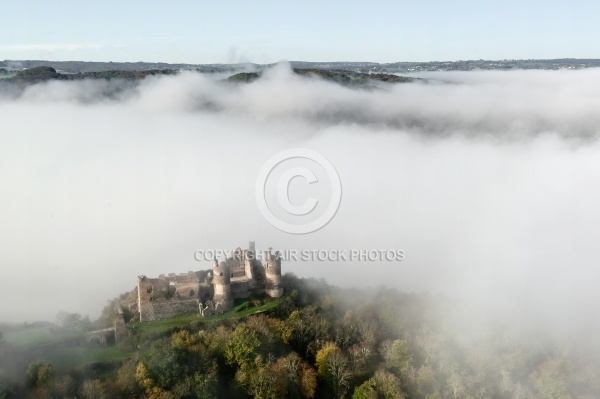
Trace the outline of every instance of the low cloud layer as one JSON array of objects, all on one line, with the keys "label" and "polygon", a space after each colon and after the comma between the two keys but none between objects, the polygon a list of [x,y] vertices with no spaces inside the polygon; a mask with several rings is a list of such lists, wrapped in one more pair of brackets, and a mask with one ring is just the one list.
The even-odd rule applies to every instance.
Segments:
[{"label": "low cloud layer", "polygon": [[[0,95],[0,221],[2,279],[5,283],[0,295],[0,321],[52,319],[60,309],[97,317],[106,300],[135,287],[136,276],[205,269],[209,264],[193,260],[197,249],[231,249],[256,239],[258,248],[295,249],[404,249],[404,262],[286,262],[283,269],[301,276],[325,277],[330,283],[345,286],[375,286],[383,284],[414,292],[442,292],[518,318],[540,320],[568,330],[588,325],[599,300],[596,237],[600,236],[600,145],[596,138],[600,124],[599,70],[436,73],[422,75],[427,81],[357,90],[318,80],[297,77],[283,64],[253,83],[233,86],[196,73],[148,79],[136,87],[104,82],[51,82]],[[285,234],[269,225],[257,209],[254,194],[255,179],[264,162],[276,152],[297,147],[312,149],[330,159],[342,180],[343,198],[337,215],[326,227],[314,233],[300,236]]]}]

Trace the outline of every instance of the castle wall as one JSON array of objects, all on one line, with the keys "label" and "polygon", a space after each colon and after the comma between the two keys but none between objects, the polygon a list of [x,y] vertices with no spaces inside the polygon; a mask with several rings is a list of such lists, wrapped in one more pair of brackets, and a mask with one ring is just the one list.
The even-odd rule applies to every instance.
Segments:
[{"label": "castle wall", "polygon": [[198,297],[201,302],[204,303],[208,300],[212,299],[214,295],[214,287],[212,284],[206,283],[201,283],[199,287],[199,293]]},{"label": "castle wall", "polygon": [[205,294],[210,293],[210,289],[205,282],[202,288],[198,274],[193,272],[189,272],[184,274],[178,274],[160,275],[159,278],[153,279],[142,276],[138,277],[138,310],[140,317],[140,321],[146,321],[167,318],[183,313],[198,312],[198,301],[202,292]]},{"label": "castle wall", "polygon": [[242,277],[246,275],[245,270],[243,256],[240,249],[236,249],[234,257],[226,260],[226,264],[230,271],[230,277],[233,278]]},{"label": "castle wall", "polygon": [[247,298],[253,295],[265,293],[272,297],[279,297],[284,294],[281,284],[281,261],[276,253],[272,255],[269,250],[265,253],[264,264],[255,259],[255,249],[254,242],[250,242],[249,249],[243,251],[238,248],[235,252],[233,257],[219,263],[215,261],[211,270],[178,274],[161,275],[153,279],[141,275],[138,279],[137,289],[132,292],[132,297],[137,299],[136,303],[140,321],[147,321],[167,318],[187,313],[198,312],[198,302],[206,303],[208,299],[220,304],[224,310],[232,308],[234,299]]},{"label": "castle wall", "polygon": [[254,292],[255,285],[254,281],[246,278],[242,278],[238,279],[233,279],[231,282],[231,294],[234,299],[249,298]]},{"label": "castle wall", "polygon": [[115,337],[115,343],[119,343],[127,337],[128,333],[122,312],[119,312],[114,321]]},{"label": "castle wall", "polygon": [[192,299],[188,300],[176,300],[153,303],[151,306],[153,311],[154,319],[163,319],[185,314],[193,313],[197,313],[199,309],[197,299]]}]

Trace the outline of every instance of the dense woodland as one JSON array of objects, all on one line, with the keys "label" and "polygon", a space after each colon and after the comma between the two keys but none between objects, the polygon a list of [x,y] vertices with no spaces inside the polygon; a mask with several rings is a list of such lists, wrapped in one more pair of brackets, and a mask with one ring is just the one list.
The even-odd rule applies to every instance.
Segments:
[{"label": "dense woodland", "polygon": [[126,340],[118,344],[119,349],[128,353],[127,360],[71,369],[60,369],[44,361],[31,362],[19,382],[0,377],[0,398],[285,398],[425,398],[430,399],[453,398],[600,398],[600,371],[591,353],[519,336],[519,327],[500,323],[471,334],[465,332],[474,326],[456,325],[447,316],[455,304],[441,296],[405,294],[393,289],[365,290],[334,288],[323,281],[300,279],[288,274],[284,276],[286,296],[282,303],[267,312],[246,317],[191,323],[161,332],[133,332]]}]

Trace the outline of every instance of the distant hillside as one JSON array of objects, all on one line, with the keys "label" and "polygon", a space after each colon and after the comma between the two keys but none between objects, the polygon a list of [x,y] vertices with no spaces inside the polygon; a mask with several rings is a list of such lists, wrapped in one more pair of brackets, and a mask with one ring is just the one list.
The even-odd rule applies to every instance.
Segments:
[{"label": "distant hillside", "polygon": [[[430,71],[477,70],[546,69],[576,69],[600,67],[600,59],[573,59],[566,58],[538,60],[534,59],[522,60],[470,60],[448,61],[406,62],[378,63],[374,62],[320,62],[290,61],[291,68],[341,70],[359,72],[400,73]],[[182,70],[190,70],[206,73],[219,72],[217,73],[258,72],[270,68],[275,64],[239,63],[231,64],[193,64],[177,63],[173,64],[158,62],[100,62],[66,61],[26,60],[5,60],[0,62],[0,67],[17,70],[42,66],[49,66],[61,73],[101,72],[114,70],[133,71],[161,69]]]},{"label": "distant hillside", "polygon": [[415,80],[414,78],[400,76],[383,73],[375,73],[371,74],[342,70],[332,70],[312,68],[305,69],[295,68],[292,70],[297,74],[303,76],[317,76],[324,79],[347,85],[358,86],[367,84],[370,82],[376,81],[392,83],[402,83],[411,82]]},{"label": "distant hillside", "polygon": [[[422,79],[394,75],[382,73],[365,73],[342,70],[335,70],[312,68],[293,68],[294,73],[301,76],[311,76],[319,78],[346,86],[357,87],[369,87],[379,82],[394,83],[406,83]],[[261,74],[253,72],[241,72],[228,77],[225,81],[240,83],[248,83],[260,78]]]},{"label": "distant hillside", "polygon": [[15,76],[10,79],[11,82],[16,83],[36,83],[52,79],[60,79],[61,75],[56,72],[56,70],[50,67],[39,67],[25,70],[18,72]]},{"label": "distant hillside", "polygon": [[205,65],[201,64],[171,64],[158,62],[154,63],[142,62],[94,62],[72,61],[56,61],[34,60],[5,60],[4,62],[0,61],[0,67],[4,66],[11,69],[28,69],[43,66],[48,66],[53,68],[62,73],[104,72],[117,70],[124,71],[159,70],[195,70],[201,72],[232,72],[250,68],[256,68],[255,64],[209,64]]},{"label": "distant hillside", "polygon": [[231,82],[249,83],[259,78],[261,76],[257,73],[253,72],[242,72],[233,75],[227,78],[226,81]]},{"label": "distant hillside", "polygon": [[138,80],[150,75],[171,75],[176,73],[176,71],[167,69],[163,70],[126,71],[120,70],[115,70],[100,72],[89,72],[73,74],[65,74],[57,72],[54,68],[47,66],[40,66],[29,69],[18,71],[16,75],[8,79],[11,83],[22,84],[33,84],[50,80],[60,80],[67,81],[91,79],[104,79],[108,80],[115,79]]},{"label": "distant hillside", "polygon": [[[51,66],[39,66],[33,68],[20,70],[13,76],[3,80],[21,86],[25,86],[51,80],[68,81],[89,80],[109,80],[116,79],[136,81],[152,75],[172,75],[178,73],[178,70],[168,69],[134,70],[114,70],[98,72],[87,72],[71,74],[61,73]],[[402,83],[411,82],[419,79],[382,73],[365,73],[342,70],[332,70],[313,68],[294,68],[293,73],[302,76],[312,76],[317,77],[346,86],[366,88],[376,86],[379,82],[392,83]],[[237,83],[249,83],[261,77],[261,73],[253,72],[241,72],[228,77],[225,81]],[[0,75],[4,70],[5,69],[0,69]]]}]

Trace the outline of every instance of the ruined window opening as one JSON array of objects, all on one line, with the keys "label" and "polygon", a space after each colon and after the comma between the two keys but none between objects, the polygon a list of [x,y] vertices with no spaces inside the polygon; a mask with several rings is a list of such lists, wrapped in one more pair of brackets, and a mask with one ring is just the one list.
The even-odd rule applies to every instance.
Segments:
[{"label": "ruined window opening", "polygon": [[153,292],[153,286],[149,286],[147,289],[147,293],[150,294]]}]

